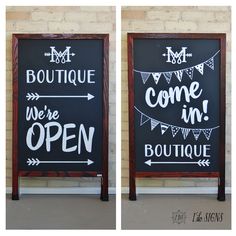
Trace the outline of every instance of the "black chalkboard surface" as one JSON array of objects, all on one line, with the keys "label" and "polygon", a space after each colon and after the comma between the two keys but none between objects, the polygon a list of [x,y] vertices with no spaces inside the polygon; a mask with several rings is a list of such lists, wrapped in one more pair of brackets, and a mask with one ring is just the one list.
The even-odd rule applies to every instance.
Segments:
[{"label": "black chalkboard surface", "polygon": [[59,36],[53,35],[49,37],[45,36],[30,35],[30,37],[24,37],[20,35],[18,41],[17,59],[18,71],[16,77],[18,90],[17,97],[17,107],[18,123],[16,129],[16,133],[18,142],[17,152],[18,168],[20,175],[24,175],[29,172],[46,173],[54,172],[60,175],[61,172],[67,173],[76,172],[81,176],[95,176],[104,174],[104,162],[108,162],[104,156],[107,151],[107,136],[105,139],[105,134],[108,126],[107,121],[107,79],[107,43],[108,35],[73,35]]},{"label": "black chalkboard surface", "polygon": [[[101,171],[102,159],[102,90],[103,71],[102,70],[103,44],[102,40],[82,40],[79,42],[75,40],[32,40],[21,40],[19,43],[19,78],[23,78],[19,82],[19,166],[20,170],[39,170],[43,171],[58,170],[90,170]],[[63,52],[68,46],[70,55],[70,62],[50,62],[51,56],[45,56],[45,53],[51,53],[52,45],[57,52]],[[43,119],[34,119],[38,112],[42,112]],[[50,118],[54,113],[57,113],[56,118]],[[39,164],[34,164],[34,160],[39,160]],[[60,60],[65,57],[59,57]],[[57,54],[53,57],[57,58]]]},{"label": "black chalkboard surface", "polygon": [[221,144],[224,127],[222,116],[223,109],[222,104],[223,95],[222,90],[223,83],[222,72],[222,58],[223,51],[221,37],[207,35],[173,34],[169,35],[155,34],[129,34],[129,51],[129,71],[130,125],[134,124],[130,129],[131,141],[130,145],[132,160],[130,165],[136,177],[153,176],[161,175],[166,176],[207,176],[212,172],[215,178],[220,170],[222,150]]}]

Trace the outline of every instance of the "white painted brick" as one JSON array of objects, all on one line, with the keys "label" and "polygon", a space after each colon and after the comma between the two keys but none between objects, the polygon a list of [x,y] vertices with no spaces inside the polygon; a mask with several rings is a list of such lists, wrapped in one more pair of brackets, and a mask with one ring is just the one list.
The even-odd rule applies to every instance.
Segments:
[{"label": "white painted brick", "polygon": [[[129,31],[128,32],[132,30],[130,29],[131,23],[133,21],[125,20],[127,21],[122,20],[121,24],[122,32],[123,30],[122,35],[123,36],[125,36],[123,32],[125,31]],[[122,40],[125,40],[123,38],[122,36]]]},{"label": "white painted brick", "polygon": [[20,183],[22,187],[47,187],[47,180],[40,178],[42,179],[30,178],[21,178],[21,179]]},{"label": "white painted brick", "polygon": [[79,186],[79,182],[78,181],[74,181],[70,180],[71,181],[65,180],[59,180],[51,179],[53,180],[48,180],[47,183],[48,183],[47,186],[50,187],[77,187]]},{"label": "white painted brick", "polygon": [[129,176],[129,171],[128,166],[127,168],[123,168],[122,171],[122,177],[124,178],[128,178]]},{"label": "white painted brick", "polygon": [[10,140],[6,140],[6,150],[11,150],[12,145],[12,141]]},{"label": "white painted brick", "polygon": [[129,182],[128,178],[122,178],[121,182],[121,186],[124,187],[125,187],[129,186]]},{"label": "white painted brick", "polygon": [[80,29],[80,28],[79,24],[75,23],[61,22],[48,22],[48,25],[49,31],[53,32],[68,33],[78,33]]},{"label": "white painted brick", "polygon": [[207,23],[199,22],[198,26],[198,30],[200,30],[204,32],[215,32],[222,33],[230,31],[230,23],[220,22],[222,23],[217,22]]},{"label": "white painted brick", "polygon": [[30,20],[31,14],[30,12],[25,12],[21,11],[23,12],[15,11],[17,12],[11,11],[10,12],[6,12],[6,19],[7,21],[12,20]]},{"label": "white painted brick", "polygon": [[6,121],[6,130],[12,130],[12,122],[8,121]]},{"label": "white painted brick", "polygon": [[17,30],[19,32],[47,32],[48,28],[47,27],[47,22],[43,21],[37,22],[30,22],[29,24],[29,21],[18,21],[16,22],[16,26],[15,30]]},{"label": "white painted brick", "polygon": [[16,29],[16,22],[14,21],[7,21],[6,24],[6,30],[9,31],[15,31]]},{"label": "white painted brick", "polygon": [[146,22],[142,20],[140,21],[130,21],[129,31],[134,31],[138,30],[142,32],[159,32],[163,30],[164,30],[164,25],[163,21],[158,20],[154,21],[148,21]]},{"label": "white painted brick", "polygon": [[216,186],[214,187],[218,186],[217,180],[216,179],[208,180],[210,179],[206,179],[204,180],[198,181],[200,180],[196,181],[196,187],[209,187]]},{"label": "white painted brick", "polygon": [[98,22],[115,22],[116,15],[115,12],[110,12],[109,14],[105,14],[102,12],[97,12],[96,14],[96,18]]},{"label": "white painted brick", "polygon": [[80,6],[80,11],[85,12],[96,12],[94,13],[99,12],[107,12],[114,11],[114,8],[113,8],[109,6],[91,6],[93,7],[89,6]]},{"label": "white painted brick", "polygon": [[65,19],[66,21],[70,21],[79,23],[80,21],[80,23],[87,22],[96,22],[96,13],[90,12],[85,12],[80,11],[76,12],[66,12],[65,15]]},{"label": "white painted brick", "polygon": [[[33,7],[31,10],[31,11],[36,12],[36,11],[43,12],[68,12],[79,11],[80,9],[80,7],[78,6],[41,6],[37,7]],[[45,20],[47,20],[46,18]]]},{"label": "white painted brick", "polygon": [[138,178],[136,181],[137,188],[138,187],[143,187],[141,186],[150,187],[162,187],[164,184],[164,180],[162,179],[147,179],[141,178],[143,179]]},{"label": "white painted brick", "polygon": [[[11,169],[12,167],[12,161],[8,159],[7,161],[6,159],[6,167],[7,169]],[[8,152],[8,157],[9,155],[10,154],[12,153],[9,153],[9,150]]]},{"label": "white painted brick", "polygon": [[12,120],[12,111],[7,111],[6,114],[6,120],[11,122]]},{"label": "white painted brick", "polygon": [[166,21],[165,24],[165,29],[168,31],[172,31],[177,32],[175,31],[187,32],[191,32],[196,31],[197,27],[197,24],[195,22],[185,21],[187,22],[183,21],[177,21],[179,22],[173,21]]},{"label": "white painted brick", "polygon": [[100,183],[94,182],[82,182],[78,184],[80,185],[78,186],[83,187],[92,187],[90,188],[96,187],[100,187],[101,186]]},{"label": "white painted brick", "polygon": [[195,186],[195,181],[193,180],[188,180],[178,179],[180,180],[172,179],[166,179],[164,182],[164,186],[169,187],[178,187],[176,186],[188,187]]},{"label": "white painted brick", "polygon": [[12,117],[9,117],[12,115],[12,111],[13,107],[12,99],[8,99],[7,101],[6,99],[6,117],[7,121],[10,120],[12,120]]},{"label": "white painted brick", "polygon": [[205,21],[203,22],[209,21],[213,21],[215,20],[215,16],[213,12],[208,12],[194,11],[196,12],[192,11],[184,11],[182,14],[182,18],[185,22],[185,20],[196,21]]},{"label": "white painted brick", "polygon": [[155,11],[152,10],[147,12],[147,19],[154,20],[163,20],[161,21],[170,20],[179,20],[181,15],[179,11],[172,11],[168,10],[164,11],[157,11],[159,10]]},{"label": "white painted brick", "polygon": [[6,63],[6,71],[12,71],[12,61],[11,60],[7,60]]},{"label": "white painted brick", "polygon": [[197,9],[203,11],[207,11],[211,12],[215,11],[228,12],[230,11],[230,7],[228,6],[198,6]]},{"label": "white painted brick", "polygon": [[[8,6],[6,7],[7,11],[11,12],[11,11],[15,12],[19,11],[17,12],[23,12],[21,11],[26,12],[28,12],[26,11],[31,12],[32,12],[38,9],[38,8],[30,6]],[[41,8],[42,10],[42,7]]]},{"label": "white painted brick", "polygon": [[12,101],[12,91],[11,90],[7,93],[6,94],[6,101]]},{"label": "white painted brick", "polygon": [[231,21],[231,17],[228,11],[224,11],[226,12],[217,12],[213,13],[215,14],[215,17],[216,21],[221,22],[229,22]]},{"label": "white painted brick", "polygon": [[12,179],[10,177],[6,177],[6,185],[7,187],[11,187],[12,185]]},{"label": "white painted brick", "polygon": [[106,33],[112,30],[113,28],[113,24],[111,23],[102,23],[100,27],[99,28],[97,23],[82,23],[81,25],[80,23],[81,30],[85,32],[93,32],[97,33],[98,32],[102,33]]},{"label": "white painted brick", "polygon": [[35,21],[45,21],[46,18],[47,20],[48,21],[62,21],[64,17],[64,13],[62,12],[56,12],[52,11],[48,12],[42,12],[38,11],[40,12],[32,12],[32,20]]},{"label": "white painted brick", "polygon": [[128,69],[128,67],[127,62],[123,61],[122,60],[121,67],[122,72],[123,71],[127,71]]}]

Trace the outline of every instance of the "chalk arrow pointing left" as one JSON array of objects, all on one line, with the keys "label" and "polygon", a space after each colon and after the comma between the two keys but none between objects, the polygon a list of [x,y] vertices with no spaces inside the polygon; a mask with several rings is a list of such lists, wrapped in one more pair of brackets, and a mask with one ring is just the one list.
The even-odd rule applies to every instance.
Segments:
[{"label": "chalk arrow pointing left", "polygon": [[209,159],[200,159],[199,161],[185,162],[161,162],[151,161],[151,159],[144,162],[144,163],[149,166],[152,166],[154,164],[160,164],[158,165],[163,164],[194,164],[196,165],[205,167],[210,165],[210,163]]},{"label": "chalk arrow pointing left", "polygon": [[152,162],[151,163],[151,159],[147,161],[144,163],[148,165],[151,166]]}]

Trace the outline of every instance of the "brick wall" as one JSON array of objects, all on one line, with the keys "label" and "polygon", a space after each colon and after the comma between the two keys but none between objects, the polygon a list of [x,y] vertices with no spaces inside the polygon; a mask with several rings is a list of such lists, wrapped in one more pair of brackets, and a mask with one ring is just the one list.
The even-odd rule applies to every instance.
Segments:
[{"label": "brick wall", "polygon": [[[226,149],[226,187],[231,185],[230,177],[231,173],[231,22],[231,12],[230,7],[157,7],[122,7],[122,186],[127,188],[128,184],[128,131],[128,92],[127,63],[127,32],[139,32],[180,33],[227,33],[227,53],[226,76]],[[137,186],[147,187],[158,186],[165,186],[169,187],[182,186],[182,187],[189,186],[217,186],[217,182],[216,179],[193,179],[189,178],[185,179],[137,179]]]},{"label": "brick wall", "polygon": [[[6,12],[6,110],[6,149],[7,187],[11,186],[12,132],[11,128],[12,124],[12,92],[11,88],[12,80],[11,33],[110,33],[110,71],[109,106],[110,110],[109,115],[109,154],[110,160],[109,164],[110,186],[115,186],[115,7],[72,7],[7,7]],[[231,143],[231,35],[230,26],[231,16],[230,7],[123,7],[122,10],[122,111],[122,186],[128,186],[128,95],[127,72],[127,32],[176,32],[213,33],[218,32],[227,33],[227,47],[226,94],[227,94],[226,103],[226,185],[230,187]],[[100,185],[99,179],[83,178],[22,178],[21,186],[38,187],[96,186]],[[141,179],[137,181],[137,186],[216,186],[216,180],[208,179],[167,179]]]},{"label": "brick wall", "polygon": [[[109,71],[109,152],[109,186],[114,187],[115,185],[115,7],[74,7],[7,7],[6,11],[6,93],[6,173],[7,177],[6,181],[7,187],[11,187],[12,167],[12,98],[12,58],[11,37],[12,33],[109,33],[110,37],[110,44],[109,48],[110,52],[109,60],[110,64]],[[93,187],[100,186],[100,178],[21,178],[20,185],[24,187],[74,187],[78,186],[85,187]]]}]

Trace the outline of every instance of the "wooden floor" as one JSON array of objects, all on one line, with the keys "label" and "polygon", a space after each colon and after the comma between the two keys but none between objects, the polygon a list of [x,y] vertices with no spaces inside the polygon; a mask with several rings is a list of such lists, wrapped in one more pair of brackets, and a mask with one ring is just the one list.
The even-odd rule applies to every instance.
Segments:
[{"label": "wooden floor", "polygon": [[98,195],[23,195],[19,201],[12,201],[10,195],[7,195],[6,204],[6,228],[9,229],[115,229],[115,204],[115,196],[111,194],[108,202],[101,202]]},{"label": "wooden floor", "polygon": [[225,202],[220,202],[216,200],[216,195],[137,195],[137,201],[129,201],[127,195],[122,195],[122,229],[231,229],[231,196],[227,194]]}]

